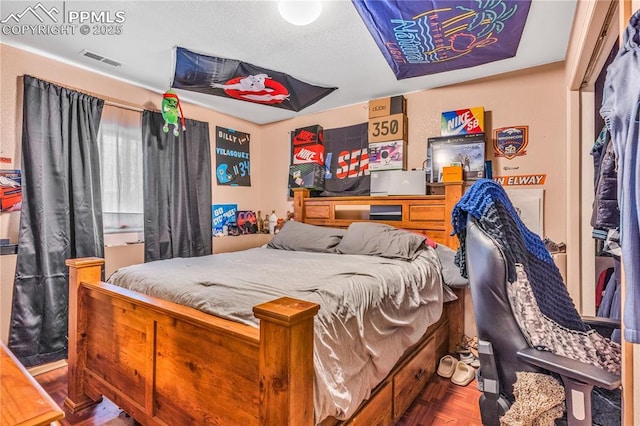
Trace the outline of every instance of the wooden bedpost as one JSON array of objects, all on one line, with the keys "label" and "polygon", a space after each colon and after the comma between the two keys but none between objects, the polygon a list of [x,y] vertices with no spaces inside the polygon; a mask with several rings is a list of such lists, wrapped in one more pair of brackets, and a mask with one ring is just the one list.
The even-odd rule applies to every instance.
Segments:
[{"label": "wooden bedpost", "polygon": [[459,299],[445,304],[445,311],[448,319],[449,337],[449,352],[454,354],[458,344],[461,342],[464,335],[465,298],[466,293],[468,292],[468,288],[453,288],[454,293]]},{"label": "wooden bedpost", "polygon": [[305,217],[305,212],[304,198],[308,198],[310,195],[310,190],[303,188],[296,188],[292,190],[294,195],[294,220],[299,222],[303,222]]},{"label": "wooden bedpost", "polygon": [[452,236],[453,228],[451,221],[452,211],[455,206],[462,196],[464,189],[464,182],[444,182],[445,190],[445,223],[444,221],[445,228],[445,232],[447,236],[447,241],[446,245],[450,247],[454,250],[458,248],[458,240],[456,236]]},{"label": "wooden bedpost", "polygon": [[93,399],[85,393],[84,384],[84,369],[86,361],[86,350],[85,345],[87,314],[80,286],[82,282],[92,283],[101,281],[101,271],[104,260],[100,258],[89,257],[85,258],[71,259],[66,260],[66,264],[69,268],[69,286],[68,337],[68,394],[64,404],[72,413],[100,402],[101,398]]},{"label": "wooden bedpost", "polygon": [[259,375],[260,387],[260,425],[301,426],[314,425],[314,399],[313,380],[309,380],[314,376],[313,344],[314,338],[314,317],[320,308],[318,304],[284,297],[254,307],[253,311],[256,318],[260,319]]},{"label": "wooden bedpost", "polygon": [[[453,290],[458,298],[455,302],[445,304],[446,314],[449,321],[449,352],[454,353],[457,345],[461,342],[464,334],[465,297],[466,291],[462,288]],[[453,227],[451,221],[453,209],[462,196],[465,186],[465,182],[444,182],[445,190],[445,232],[447,236],[447,245],[455,250],[459,247],[459,243],[458,239],[455,235],[451,235],[453,231]]]}]

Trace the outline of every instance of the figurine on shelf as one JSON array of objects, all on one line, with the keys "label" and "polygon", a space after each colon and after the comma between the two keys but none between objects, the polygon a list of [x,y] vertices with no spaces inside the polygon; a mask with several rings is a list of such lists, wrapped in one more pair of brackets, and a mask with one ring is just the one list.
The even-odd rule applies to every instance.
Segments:
[{"label": "figurine on shelf", "polygon": [[287,221],[292,220],[294,215],[293,212],[287,211],[286,217],[284,219],[280,218],[278,220],[275,229],[276,234],[284,225]]},{"label": "figurine on shelf", "polygon": [[284,221],[282,218],[278,218],[276,224],[274,228],[274,234],[277,234],[281,229],[284,223]]},{"label": "figurine on shelf", "polygon": [[275,234],[275,228],[277,224],[278,220],[278,216],[276,215],[275,210],[272,210],[272,212],[268,219],[269,233],[271,234]]},{"label": "figurine on shelf", "polygon": [[259,209],[257,212],[256,221],[257,229],[257,233],[263,233],[263,222],[261,212]]}]

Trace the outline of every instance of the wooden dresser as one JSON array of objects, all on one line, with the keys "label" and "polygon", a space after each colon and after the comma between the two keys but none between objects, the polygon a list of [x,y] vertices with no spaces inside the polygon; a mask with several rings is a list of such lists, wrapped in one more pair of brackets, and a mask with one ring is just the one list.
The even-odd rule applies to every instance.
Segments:
[{"label": "wooden dresser", "polygon": [[42,388],[4,344],[0,341],[0,426],[31,426],[48,425],[64,418],[64,412]]}]

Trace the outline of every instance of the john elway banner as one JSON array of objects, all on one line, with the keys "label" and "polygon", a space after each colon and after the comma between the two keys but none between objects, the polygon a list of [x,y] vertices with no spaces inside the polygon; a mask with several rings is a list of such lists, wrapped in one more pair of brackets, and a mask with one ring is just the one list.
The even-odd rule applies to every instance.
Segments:
[{"label": "john elway banner", "polygon": [[172,87],[266,105],[295,111],[299,111],[313,104],[329,94],[336,89],[317,86],[303,82],[284,73],[262,68],[249,63],[238,60],[202,55],[177,46],[175,70]]},{"label": "john elway banner", "polygon": [[408,78],[475,66],[515,56],[530,7],[530,0],[468,0],[464,1],[438,0],[391,0],[387,1],[371,0],[352,0],[354,5],[398,80]]}]

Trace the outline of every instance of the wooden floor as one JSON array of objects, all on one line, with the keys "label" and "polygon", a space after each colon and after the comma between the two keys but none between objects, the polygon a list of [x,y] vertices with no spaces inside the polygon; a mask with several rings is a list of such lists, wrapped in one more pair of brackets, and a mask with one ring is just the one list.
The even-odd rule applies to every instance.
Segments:
[{"label": "wooden floor", "polygon": [[[447,379],[434,375],[419,398],[414,403],[401,419],[396,426],[465,425],[482,426],[478,405],[478,400],[480,393],[477,389],[475,380],[465,387],[454,385]],[[61,422],[62,426],[71,425],[94,426],[129,426],[135,423],[121,412],[120,409],[105,398],[102,403],[74,414],[65,410],[65,418]],[[67,366],[36,376],[36,379],[61,407],[66,396],[67,388]]]}]

